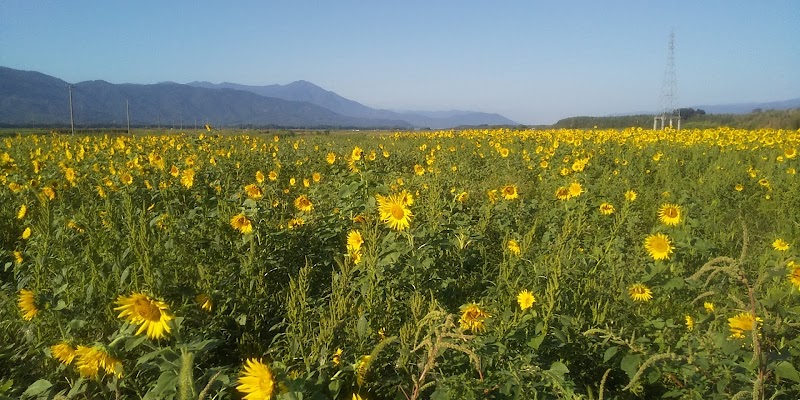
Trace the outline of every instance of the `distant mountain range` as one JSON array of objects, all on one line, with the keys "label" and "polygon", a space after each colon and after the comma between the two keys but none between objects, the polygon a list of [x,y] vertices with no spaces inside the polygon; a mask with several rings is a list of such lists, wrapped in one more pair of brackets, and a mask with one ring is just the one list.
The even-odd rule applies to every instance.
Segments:
[{"label": "distant mountain range", "polygon": [[[79,126],[126,125],[126,100],[132,125],[169,126],[201,126],[207,122],[215,126],[240,126],[314,128],[398,128],[402,129],[421,128],[441,129],[467,125],[517,125],[501,115],[466,111],[445,112],[441,114],[403,113],[373,109],[304,81],[298,81],[286,85],[248,86],[230,83],[214,84],[203,82],[184,84],[169,82],[154,84],[113,84],[98,80],[72,84],[72,97],[75,123]],[[70,120],[68,82],[37,72],[0,67],[0,125],[12,126],[25,125],[49,125],[68,124]]]},{"label": "distant mountain range", "polygon": [[215,84],[207,82],[190,82],[189,86],[213,89],[231,89],[251,92],[262,96],[278,98],[285,100],[307,102],[323,107],[339,114],[356,118],[404,121],[416,127],[426,127],[436,129],[444,129],[458,126],[473,125],[517,125],[517,123],[498,114],[464,111],[422,112],[415,111],[407,112],[397,112],[371,108],[355,101],[347,99],[331,91],[326,90],[306,81],[301,80],[284,85],[251,86],[232,83],[226,83]]}]

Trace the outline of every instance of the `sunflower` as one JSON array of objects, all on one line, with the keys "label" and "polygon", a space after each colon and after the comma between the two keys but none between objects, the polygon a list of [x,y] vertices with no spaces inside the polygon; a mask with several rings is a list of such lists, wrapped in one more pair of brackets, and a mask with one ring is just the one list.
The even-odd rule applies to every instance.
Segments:
[{"label": "sunflower", "polygon": [[199,293],[195,298],[196,303],[200,306],[200,308],[207,312],[211,312],[213,305],[213,301],[211,297],[207,294],[203,293]]},{"label": "sunflower", "polygon": [[570,195],[569,190],[567,187],[562,186],[557,189],[555,193],[556,198],[560,200],[566,201],[566,200],[570,199]]},{"label": "sunflower", "polygon": [[181,174],[181,176],[180,181],[183,186],[187,188],[191,188],[192,187],[194,182],[195,172],[193,169],[185,169]]},{"label": "sunflower", "polygon": [[603,215],[609,215],[614,213],[615,209],[613,205],[609,203],[605,202],[600,205],[600,213]]},{"label": "sunflower", "polygon": [[704,302],[704,308],[707,313],[713,313],[715,308],[714,303],[712,302]]},{"label": "sunflower", "polygon": [[460,193],[455,197],[455,198],[457,202],[462,203],[464,203],[468,198],[468,192],[464,191]]},{"label": "sunflower", "polygon": [[584,190],[581,184],[577,182],[574,182],[568,186],[569,189],[570,197],[577,197],[584,193]]},{"label": "sunflower", "polygon": [[789,249],[790,245],[785,241],[781,238],[777,238],[772,244],[772,246],[775,250],[780,251],[786,251]]},{"label": "sunflower", "polygon": [[516,185],[506,185],[501,188],[501,192],[504,199],[507,200],[513,200],[518,198],[518,193]]},{"label": "sunflower", "polygon": [[127,172],[123,172],[119,177],[120,181],[121,182],[126,185],[128,185],[132,184],[133,180],[133,178],[131,174]]},{"label": "sunflower", "polygon": [[658,213],[659,219],[663,224],[670,226],[675,226],[679,224],[681,220],[681,207],[675,204],[663,204],[659,209]]},{"label": "sunflower", "polygon": [[99,376],[99,372],[102,368],[107,374],[114,374],[118,377],[122,376],[123,367],[120,360],[110,355],[103,347],[99,346],[88,347],[79,345],[75,351],[76,363],[76,367],[81,376],[85,378],[95,379]]},{"label": "sunflower", "polygon": [[320,181],[322,177],[320,173],[319,172],[316,172],[312,173],[312,178],[313,182],[317,183],[320,182]]},{"label": "sunflower", "polygon": [[425,173],[425,168],[422,166],[418,164],[415,164],[414,169],[415,174],[419,176],[424,175]]},{"label": "sunflower", "polygon": [[275,383],[273,375],[270,369],[259,359],[250,358],[246,360],[242,374],[238,380],[237,391],[246,394],[242,399],[249,400],[266,400],[271,398],[274,388]]},{"label": "sunflower", "polygon": [[26,227],[23,231],[20,237],[22,238],[20,239],[27,240],[32,235],[32,231],[30,227]]},{"label": "sunflower", "polygon": [[289,220],[287,224],[287,228],[291,230],[297,227],[302,226],[305,224],[305,220],[302,218],[293,218]]},{"label": "sunflower", "polygon": [[341,356],[343,352],[343,350],[342,349],[337,347],[332,356],[332,361],[334,365],[339,365],[341,362]]},{"label": "sunflower", "polygon": [[12,255],[13,255],[14,262],[17,264],[21,264],[24,260],[24,258],[21,251],[13,251]]},{"label": "sunflower", "polygon": [[248,234],[252,233],[253,229],[251,221],[243,214],[241,213],[232,217],[230,221],[230,225],[237,230],[243,234]]},{"label": "sunflower", "polygon": [[352,230],[348,233],[347,240],[347,249],[350,251],[356,252],[360,250],[362,245],[364,241],[360,232],[356,230]]},{"label": "sunflower", "polygon": [[306,195],[301,195],[295,199],[294,204],[295,208],[303,212],[309,212],[313,211],[314,205]]},{"label": "sunflower", "polygon": [[65,342],[61,342],[57,344],[50,347],[51,355],[62,363],[66,365],[71,364],[76,355],[76,349],[72,347],[72,346]]},{"label": "sunflower", "polygon": [[326,157],[326,162],[329,164],[334,164],[336,160],[336,154],[332,152],[329,152]]},{"label": "sunflower", "polygon": [[23,314],[23,319],[27,321],[32,320],[36,316],[39,311],[36,305],[35,300],[35,296],[33,292],[26,289],[21,289],[18,295],[18,306],[20,310]]},{"label": "sunflower", "polygon": [[371,355],[366,355],[361,357],[356,366],[355,369],[357,380],[358,385],[364,385],[366,379],[366,375],[371,365],[372,359]]},{"label": "sunflower", "polygon": [[790,283],[794,285],[796,288],[800,289],[800,264],[795,263],[795,261],[791,261],[786,265],[789,269],[789,273],[787,277]]},{"label": "sunflower", "polygon": [[414,197],[408,191],[404,190],[400,193],[400,197],[404,206],[408,207],[414,204]]},{"label": "sunflower", "polygon": [[738,183],[734,186],[734,190],[738,192],[740,192],[744,190],[744,186],[740,183]]},{"label": "sunflower", "polygon": [[42,189],[42,193],[46,198],[50,200],[54,200],[56,195],[54,189],[48,186],[47,186]]},{"label": "sunflower", "polygon": [[265,179],[265,176],[263,172],[259,170],[257,170],[255,174],[255,178],[258,184],[259,183],[263,183]]},{"label": "sunflower", "polygon": [[728,323],[731,334],[731,338],[741,339],[745,337],[745,333],[753,330],[757,322],[764,322],[761,318],[756,317],[748,312],[742,312],[728,319]]},{"label": "sunflower", "polygon": [[513,239],[510,239],[507,244],[507,249],[508,247],[509,252],[515,255],[520,255],[521,251],[521,249],[517,241]]},{"label": "sunflower", "polygon": [[158,154],[151,152],[148,156],[148,160],[150,164],[151,165],[155,168],[159,170],[164,170],[165,168],[165,162],[163,158]]},{"label": "sunflower", "polygon": [[477,303],[470,303],[461,306],[460,310],[462,314],[459,320],[460,328],[465,331],[468,330],[476,333],[485,330],[484,322],[486,318],[491,317],[488,313],[481,309]]},{"label": "sunflower", "polygon": [[671,244],[669,237],[661,233],[656,233],[646,237],[645,242],[645,248],[650,256],[655,260],[663,260],[668,259],[674,248]]},{"label": "sunflower", "polygon": [[685,324],[687,328],[687,330],[692,331],[694,328],[695,322],[693,318],[689,315],[685,315]]},{"label": "sunflower", "polygon": [[518,294],[517,299],[518,305],[520,306],[521,310],[525,310],[533,306],[536,301],[535,297],[531,292],[527,290],[523,290]]},{"label": "sunflower", "polygon": [[351,152],[351,157],[350,157],[353,161],[357,161],[361,160],[363,154],[363,150],[359,147],[355,146]]},{"label": "sunflower", "polygon": [[27,206],[24,204],[19,207],[16,218],[20,220],[24,218],[27,212]]},{"label": "sunflower", "polygon": [[75,171],[73,168],[69,167],[64,170],[64,172],[65,178],[71,186],[75,186],[76,175]]},{"label": "sunflower", "polygon": [[497,193],[498,193],[497,189],[492,189],[487,191],[487,197],[490,203],[495,203],[497,200]]},{"label": "sunflower", "polygon": [[652,299],[652,290],[643,284],[641,283],[635,283],[628,288],[629,295],[633,301],[640,302],[646,302]]},{"label": "sunflower", "polygon": [[126,319],[130,324],[139,324],[140,326],[135,335],[141,334],[146,331],[147,336],[152,339],[159,339],[164,337],[166,333],[170,333],[171,329],[168,322],[174,318],[169,312],[167,304],[161,301],[155,300],[144,294],[135,292],[128,296],[119,296],[115,303],[119,305],[113,309],[120,312],[118,318]]},{"label": "sunflower", "polygon": [[263,193],[259,186],[255,184],[249,184],[244,187],[244,190],[249,198],[256,200],[260,199],[263,197]]},{"label": "sunflower", "polygon": [[400,231],[404,230],[410,227],[410,220],[413,214],[407,207],[402,194],[398,195],[394,194],[385,197],[381,195],[376,195],[381,220],[387,224],[391,228]]},{"label": "sunflower", "polygon": [[637,193],[636,192],[632,190],[629,190],[625,192],[624,196],[626,200],[627,201],[631,202],[635,201],[637,197]]},{"label": "sunflower", "polygon": [[268,179],[271,181],[276,181],[278,177],[278,173],[276,171],[272,170],[273,171],[270,171],[268,175]]}]

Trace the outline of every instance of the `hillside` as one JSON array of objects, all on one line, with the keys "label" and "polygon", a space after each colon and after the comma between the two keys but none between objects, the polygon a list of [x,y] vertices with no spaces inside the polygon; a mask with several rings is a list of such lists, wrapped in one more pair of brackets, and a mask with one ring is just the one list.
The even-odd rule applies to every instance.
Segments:
[{"label": "hillside", "polygon": [[390,120],[401,120],[419,128],[444,129],[460,126],[493,125],[517,125],[517,123],[498,114],[467,111],[421,112],[412,111],[406,112],[399,112],[371,108],[355,101],[343,97],[331,91],[326,90],[309,82],[301,80],[284,85],[251,86],[225,82],[218,84],[206,82],[191,82],[186,85],[197,87],[217,89],[231,89],[248,91],[259,95],[293,101],[305,101],[325,108],[342,115],[359,118]]},{"label": "hillside", "polygon": [[[216,126],[229,126],[242,125],[296,127],[387,128],[411,128],[410,124],[401,120],[373,119],[345,116],[311,103],[260,96],[250,92],[228,89],[207,89],[172,83],[162,83],[149,85],[127,84],[113,84],[103,81],[87,81],[72,85],[74,117],[77,126],[122,125],[126,124],[126,100],[128,104],[132,124],[138,126],[176,126],[210,123]],[[0,67],[0,124],[8,126],[25,125],[69,124],[69,95],[68,82],[36,72],[23,71]]]}]

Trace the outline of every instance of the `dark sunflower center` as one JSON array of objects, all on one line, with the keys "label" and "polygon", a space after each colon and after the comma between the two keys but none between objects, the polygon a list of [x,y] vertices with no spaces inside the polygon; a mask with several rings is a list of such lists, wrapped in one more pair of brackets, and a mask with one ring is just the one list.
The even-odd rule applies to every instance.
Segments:
[{"label": "dark sunflower center", "polygon": [[394,219],[399,220],[403,219],[405,216],[405,212],[401,206],[397,205],[393,205],[391,211],[391,213]]},{"label": "dark sunflower center", "polygon": [[161,316],[160,309],[154,304],[149,301],[143,299],[135,300],[134,309],[136,314],[149,321],[159,321]]}]

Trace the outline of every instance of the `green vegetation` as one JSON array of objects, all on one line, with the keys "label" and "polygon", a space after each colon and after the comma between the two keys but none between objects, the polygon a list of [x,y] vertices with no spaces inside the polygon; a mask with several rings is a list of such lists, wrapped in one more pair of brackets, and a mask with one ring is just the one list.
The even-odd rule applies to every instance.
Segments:
[{"label": "green vegetation", "polygon": [[367,134],[236,134],[212,132],[93,135],[30,134],[0,138],[0,399],[242,399],[356,399],[732,399],[798,398],[800,394],[800,266],[800,180],[800,131],[720,129],[700,130],[477,130]]},{"label": "green vegetation", "polygon": [[[683,119],[681,125],[683,129],[707,129],[725,126],[740,129],[758,129],[762,128],[796,130],[800,128],[800,108],[790,110],[779,110],[757,111],[747,114],[695,114]],[[555,123],[552,128],[583,129],[620,129],[630,127],[640,127],[644,129],[652,129],[654,115],[631,115],[629,116],[592,117],[585,116],[565,118]]]}]

